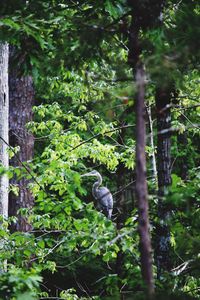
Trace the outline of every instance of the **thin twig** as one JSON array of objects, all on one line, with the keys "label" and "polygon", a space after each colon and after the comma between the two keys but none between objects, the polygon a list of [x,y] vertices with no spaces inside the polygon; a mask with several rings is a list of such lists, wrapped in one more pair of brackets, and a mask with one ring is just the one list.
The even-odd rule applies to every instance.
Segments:
[{"label": "thin twig", "polygon": [[114,193],[113,196],[115,196],[120,193],[127,189],[127,187],[133,184],[134,182],[135,184],[135,180],[130,182],[121,189]]},{"label": "thin twig", "polygon": [[96,134],[84,141],[80,143],[71,149],[70,151],[72,151],[76,149],[84,144],[85,144],[98,137],[102,135],[103,135],[114,132],[118,130],[125,129],[123,128],[128,128],[135,127],[135,125],[126,125],[124,126],[118,127],[108,131],[103,132],[105,133],[100,133]]},{"label": "thin twig", "polygon": [[181,113],[182,116],[194,127],[200,129],[200,127],[197,125],[193,123],[192,122],[185,114]]},{"label": "thin twig", "polygon": [[[41,258],[45,259],[44,258],[50,254],[58,247],[63,243],[64,243],[64,240],[62,240],[58,242],[53,248],[49,249],[49,251]],[[39,260],[41,257],[37,257],[33,259],[30,261],[32,262],[36,260]]]},{"label": "thin twig", "polygon": [[83,255],[81,256],[75,260],[68,264],[63,266],[56,266],[56,268],[63,269],[61,268],[66,268],[74,264],[80,260],[85,256]]}]

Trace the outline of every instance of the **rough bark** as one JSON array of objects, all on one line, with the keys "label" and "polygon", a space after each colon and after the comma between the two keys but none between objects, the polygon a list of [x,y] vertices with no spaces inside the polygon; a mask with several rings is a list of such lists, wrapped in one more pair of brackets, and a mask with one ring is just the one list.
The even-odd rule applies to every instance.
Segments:
[{"label": "rough bark", "polygon": [[[9,121],[10,129],[9,133],[11,146],[20,146],[20,150],[18,156],[22,162],[26,162],[32,160],[33,156],[33,152],[34,142],[33,135],[28,132],[26,128],[26,124],[32,120],[33,115],[32,111],[32,107],[34,103],[34,92],[33,81],[31,76],[19,76],[16,70],[10,72],[9,80],[10,94],[10,98]],[[30,223],[28,225],[27,219],[18,214],[18,210],[21,208],[27,208],[31,209],[34,203],[34,199],[28,187],[30,180],[25,177],[18,179],[14,177],[11,181],[11,184],[17,185],[19,189],[19,195],[17,196],[10,192],[9,199],[9,216],[17,216],[18,220],[16,224],[13,224],[11,229],[14,231],[27,231],[31,229]],[[13,157],[10,162],[11,165],[15,167],[21,167],[19,160]]]},{"label": "rough bark", "polygon": [[168,205],[165,202],[165,197],[167,193],[168,188],[171,184],[171,160],[170,149],[171,145],[170,138],[170,130],[163,134],[162,131],[170,128],[171,124],[170,105],[170,100],[171,96],[170,89],[164,88],[158,88],[156,92],[157,124],[157,158],[158,180],[158,215],[160,222],[157,227],[156,234],[157,238],[155,255],[156,253],[157,273],[159,279],[163,270],[170,270],[170,231],[169,226],[167,221],[170,213]]},{"label": "rough bark", "polygon": [[[8,59],[9,53],[8,44],[0,42],[0,137],[3,139],[0,139],[0,163],[4,166],[2,167],[8,168],[9,161],[7,149],[8,147],[6,143],[8,143],[8,117],[9,103],[8,80]],[[0,175],[0,215],[6,218],[8,215],[8,191],[9,183],[7,175]]]}]

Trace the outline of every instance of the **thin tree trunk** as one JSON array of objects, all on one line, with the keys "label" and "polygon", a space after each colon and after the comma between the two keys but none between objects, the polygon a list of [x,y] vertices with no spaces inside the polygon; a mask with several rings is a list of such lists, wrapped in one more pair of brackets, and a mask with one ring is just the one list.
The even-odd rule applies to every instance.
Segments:
[{"label": "thin tree trunk", "polygon": [[[188,163],[188,141],[187,132],[186,130],[182,133],[178,133],[177,138],[178,151],[179,153],[183,153],[183,156],[179,157],[178,162],[178,167],[180,176],[184,181],[188,180],[188,168],[189,170]],[[185,121],[185,119],[183,115],[181,115],[180,118],[180,122],[184,123]]]},{"label": "thin tree trunk", "polygon": [[[21,161],[26,162],[33,159],[33,154],[34,142],[33,135],[28,132],[26,128],[26,124],[31,121],[33,116],[32,109],[34,102],[34,92],[33,81],[31,76],[19,76],[16,70],[11,72],[9,77],[10,95],[9,126],[10,124],[10,144],[15,147],[20,145],[20,150],[18,154]],[[29,225],[26,219],[16,212],[21,208],[27,208],[31,209],[34,203],[34,199],[28,187],[30,180],[25,177],[20,179],[14,178],[11,180],[11,184],[17,185],[19,189],[19,195],[17,196],[10,192],[9,199],[9,216],[18,216],[18,220],[17,223],[12,225],[11,229],[14,231],[27,231],[31,229],[30,223]],[[9,163],[15,167],[21,167],[18,160],[14,156]]]},{"label": "thin tree trunk", "polygon": [[[187,130],[184,130],[186,131],[179,133],[178,131],[177,134],[177,142],[178,154],[181,153],[182,153],[181,157],[178,156],[178,158],[176,161],[176,156],[174,161],[175,165],[172,161],[171,171],[172,169],[174,164],[175,166],[177,174],[181,177],[181,179],[185,181],[188,180],[188,176],[189,176],[188,172],[189,168],[188,153],[189,155],[188,144],[188,139]],[[178,89],[174,89],[173,92],[171,102],[174,105],[179,105],[180,103],[179,95],[179,91]],[[179,121],[184,124],[186,119],[185,120],[185,115],[186,111],[184,110],[182,110],[179,119]],[[178,173],[177,171],[178,168]]]},{"label": "thin tree trunk", "polygon": [[185,181],[186,180],[188,179],[188,168],[189,170],[188,163],[188,158],[186,150],[188,147],[187,132],[185,131],[182,133],[178,134],[177,139],[177,140],[179,151],[183,151],[186,153],[183,156],[179,158],[179,162],[180,174],[181,179]]},{"label": "thin tree trunk", "polygon": [[[124,227],[125,217],[125,192],[123,189],[125,185],[125,172],[124,165],[120,164],[117,171],[117,187],[120,192],[121,189],[121,192],[117,196],[116,203],[117,211],[117,215],[116,224],[117,230],[119,230]],[[121,295],[121,299],[123,299],[123,295],[121,294],[122,282],[124,274],[123,266],[124,264],[124,254],[121,248],[121,243],[119,239],[118,243],[119,251],[117,254],[116,265],[116,271],[118,278],[118,285],[119,291]]]},{"label": "thin tree trunk", "polygon": [[157,239],[156,244],[156,252],[157,274],[158,278],[160,278],[162,271],[166,270],[166,271],[170,270],[171,265],[170,262],[170,229],[167,221],[170,213],[168,206],[165,202],[164,198],[167,194],[168,188],[171,184],[171,163],[170,146],[171,148],[170,133],[168,132],[164,134],[159,133],[166,129],[170,129],[171,124],[170,105],[170,100],[171,96],[170,89],[164,88],[158,88],[156,92],[157,123],[157,153],[158,175],[158,215],[160,223],[158,224],[156,232]]},{"label": "thin tree trunk", "polygon": [[148,196],[146,176],[146,166],[145,147],[146,143],[145,138],[146,138],[145,123],[145,108],[144,104],[145,92],[145,75],[144,68],[142,63],[138,63],[136,67],[136,82],[137,86],[136,105],[136,197],[138,209],[138,227],[140,238],[141,264],[143,278],[146,283],[148,289],[148,293],[151,295],[154,291],[154,287],[152,267],[152,253],[150,237],[149,230],[148,202]]},{"label": "thin tree trunk", "polygon": [[[9,163],[8,150],[7,152],[8,147],[6,143],[8,143],[8,119],[9,103],[8,80],[8,61],[9,51],[8,44],[0,42],[0,163],[4,166],[2,167],[8,168]],[[3,217],[7,218],[8,214],[8,193],[9,183],[7,175],[0,175],[0,213]]]},{"label": "thin tree trunk", "polygon": [[[140,59],[140,55],[141,53],[139,36],[140,26],[140,21],[143,16],[137,15],[138,11],[132,11],[132,22],[130,28],[129,53],[129,63],[133,68],[136,81],[136,142],[136,198],[138,210],[138,230],[140,238],[141,269],[143,279],[146,285],[147,291],[150,296],[154,293],[154,285],[152,265],[152,252],[150,234],[149,230],[150,228],[149,224],[148,207],[148,196],[146,176],[146,162],[145,151],[146,139],[145,116],[145,106],[144,102],[145,96],[145,73],[143,64]],[[139,2],[136,3],[139,5]]]},{"label": "thin tree trunk", "polygon": [[150,145],[152,149],[152,154],[151,158],[152,166],[152,172],[154,180],[156,186],[157,188],[157,169],[156,162],[155,149],[154,142],[153,125],[151,110],[151,109],[150,105],[147,109],[148,117],[149,121],[149,125],[150,141]]}]

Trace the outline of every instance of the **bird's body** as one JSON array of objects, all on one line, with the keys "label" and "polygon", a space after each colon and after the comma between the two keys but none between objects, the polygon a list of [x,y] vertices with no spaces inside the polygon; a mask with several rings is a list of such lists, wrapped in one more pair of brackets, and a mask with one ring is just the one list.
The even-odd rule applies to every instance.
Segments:
[{"label": "bird's body", "polygon": [[93,184],[92,190],[92,194],[95,199],[97,203],[98,209],[100,209],[110,220],[112,216],[113,204],[113,198],[111,193],[107,187],[100,187],[100,186],[102,183],[102,178],[99,172],[98,172],[94,170],[81,176],[94,176],[98,178],[98,181]]},{"label": "bird's body", "polygon": [[110,220],[112,216],[113,204],[113,200],[112,195],[109,190],[108,188],[104,187],[99,187],[93,194],[94,198],[98,201],[97,202],[98,207]]}]

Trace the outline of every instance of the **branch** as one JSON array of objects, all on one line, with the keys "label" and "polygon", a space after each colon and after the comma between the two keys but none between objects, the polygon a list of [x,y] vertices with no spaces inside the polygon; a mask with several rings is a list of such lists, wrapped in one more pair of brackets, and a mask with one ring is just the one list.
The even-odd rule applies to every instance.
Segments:
[{"label": "branch", "polygon": [[24,168],[31,177],[36,184],[46,193],[45,189],[43,188],[37,180],[35,176],[33,175],[32,174],[28,167],[25,165],[19,157],[14,150],[12,146],[11,147],[9,143],[7,143],[0,135],[0,138],[9,148],[11,150],[18,161]]},{"label": "branch", "polygon": [[190,260],[189,260],[185,262],[173,269],[170,271],[174,272],[175,275],[179,275],[184,271],[188,269],[187,266],[191,263],[195,261],[192,259]]},{"label": "branch", "polygon": [[56,244],[55,244],[53,248],[49,249],[47,253],[43,256],[41,257],[37,257],[32,259],[31,262],[38,260],[41,258],[43,259],[50,254],[63,243],[66,241],[62,240],[60,241]]},{"label": "branch", "polygon": [[[198,101],[199,103],[199,98],[197,97],[191,97],[188,95],[182,95],[184,96],[179,96],[175,98],[178,99],[188,99],[194,101]],[[174,99],[173,97],[172,99]]]},{"label": "branch", "polygon": [[108,32],[116,32],[116,29],[113,29],[112,26],[118,23],[126,17],[130,15],[131,13],[131,11],[128,11],[128,12],[121,16],[117,19],[115,20],[111,23],[105,26],[99,26],[95,24],[95,25],[90,24],[82,23],[82,25],[90,28],[93,30],[98,30]]},{"label": "branch", "polygon": [[111,245],[115,243],[120,239],[125,236],[126,236],[134,231],[134,229],[131,230],[127,232],[125,232],[116,236],[114,239],[109,242],[109,245]]},{"label": "branch", "polygon": [[83,255],[79,257],[75,260],[68,264],[63,266],[58,266],[57,264],[56,268],[63,269],[61,268],[66,268],[74,264],[80,260],[85,256]]},{"label": "branch", "polygon": [[185,114],[181,113],[181,114],[192,126],[193,127],[200,129],[200,127],[197,125],[193,123],[192,122]]},{"label": "branch", "polygon": [[102,135],[114,132],[121,129],[135,127],[135,125],[126,125],[124,126],[118,127],[108,131],[106,131],[103,133],[99,133],[95,135],[94,135],[86,140],[80,143],[76,146],[71,149],[70,152],[76,149],[84,144],[88,143],[89,142],[97,137],[101,136]]},{"label": "branch", "polygon": [[200,107],[200,104],[195,105],[186,107],[178,105],[173,104],[171,103],[172,104],[167,104],[165,107],[160,110],[159,109],[159,113],[163,113],[164,112],[170,108],[175,108],[177,110],[186,110],[194,108]]},{"label": "branch", "polygon": [[[168,133],[177,132],[181,129],[182,129],[181,125],[180,127],[173,128],[173,127],[161,130],[162,131],[157,132],[158,135],[163,135]],[[200,129],[200,128],[199,124],[195,124],[191,123],[191,125],[184,127],[187,129],[192,128],[196,127],[194,128]],[[150,135],[149,133],[146,137],[148,137],[146,138],[150,137]],[[154,137],[156,134],[157,133],[154,133]]]},{"label": "branch", "polygon": [[114,193],[113,196],[115,196],[120,193],[127,189],[127,187],[128,187],[134,183],[135,183],[135,180],[130,182],[121,189]]}]

